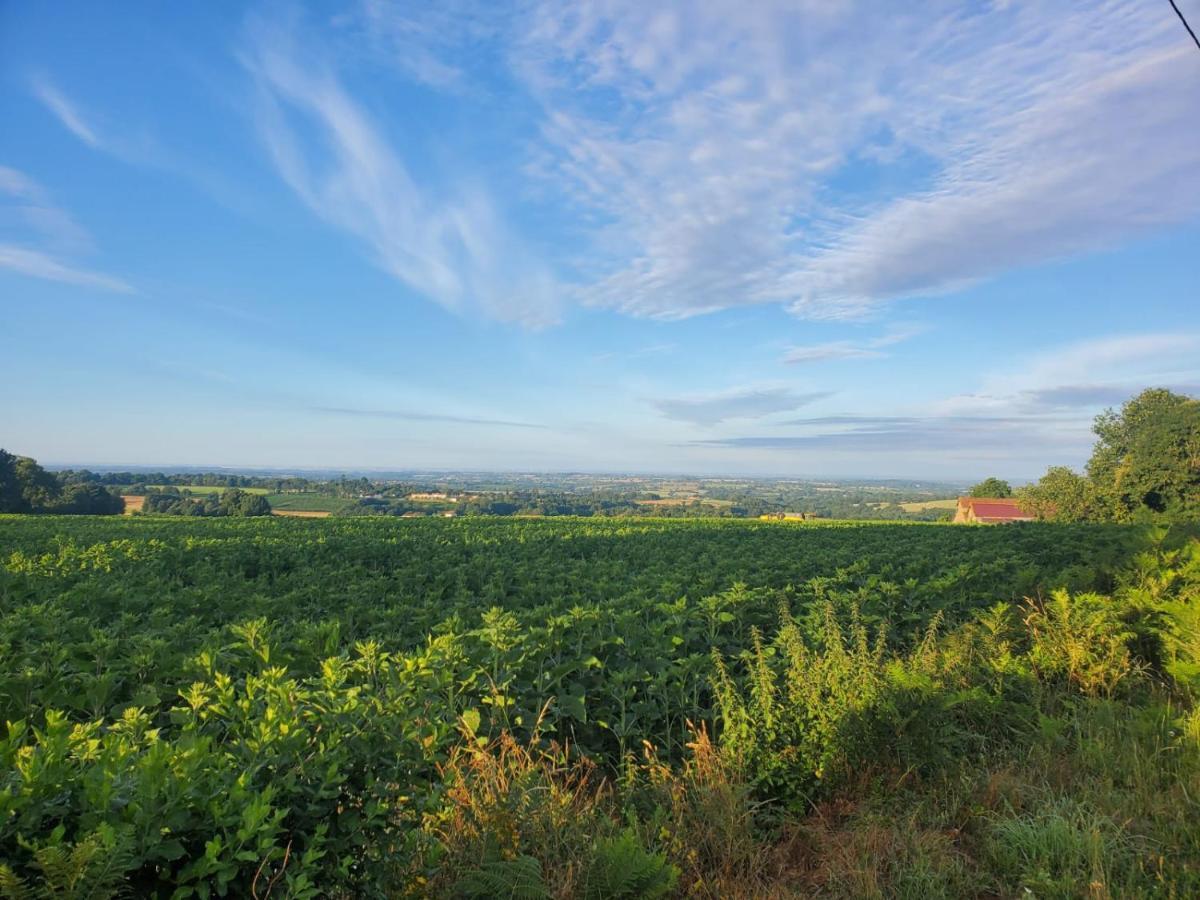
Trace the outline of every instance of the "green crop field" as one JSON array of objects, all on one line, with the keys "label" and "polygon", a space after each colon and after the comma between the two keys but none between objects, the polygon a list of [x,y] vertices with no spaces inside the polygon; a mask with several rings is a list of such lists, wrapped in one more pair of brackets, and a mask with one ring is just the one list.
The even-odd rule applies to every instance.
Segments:
[{"label": "green crop field", "polygon": [[273,510],[317,511],[335,513],[344,509],[354,502],[345,498],[335,497],[314,493],[291,493],[281,494],[271,493],[266,496]]},{"label": "green crop field", "polygon": [[1186,532],[1108,525],[819,524],[705,519],[238,519],[0,516],[0,813],[0,897],[37,883],[86,883],[135,895],[564,897],[747,896],[1195,896],[1200,890],[1200,722],[1189,699],[1200,684],[1200,545]]}]

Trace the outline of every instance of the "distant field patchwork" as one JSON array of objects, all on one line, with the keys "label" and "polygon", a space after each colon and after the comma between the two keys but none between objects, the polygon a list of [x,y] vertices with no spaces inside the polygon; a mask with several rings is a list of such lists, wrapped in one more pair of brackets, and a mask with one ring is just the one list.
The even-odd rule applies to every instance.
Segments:
[{"label": "distant field patchwork", "polygon": [[[215,493],[222,493],[229,488],[222,486],[187,485],[146,485],[150,487],[160,489],[174,489],[181,492],[204,495]],[[258,487],[238,488],[245,493],[254,494],[269,494],[269,489]]]}]

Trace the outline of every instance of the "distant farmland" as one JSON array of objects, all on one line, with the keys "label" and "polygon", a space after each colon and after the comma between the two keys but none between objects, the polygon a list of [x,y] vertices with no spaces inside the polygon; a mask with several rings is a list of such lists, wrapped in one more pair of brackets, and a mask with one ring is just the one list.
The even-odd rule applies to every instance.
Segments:
[{"label": "distant farmland", "polygon": [[698,497],[679,497],[675,498],[651,499],[641,499],[637,501],[640,505],[651,506],[683,506],[695,503],[716,507],[728,507],[733,505],[733,501],[727,500]]},{"label": "distant farmland", "polygon": [[[268,489],[259,487],[238,488],[249,494],[265,495],[273,510],[286,514],[310,513],[319,516],[325,516],[340,512],[354,501],[348,499],[310,492],[296,493],[270,493]],[[215,493],[220,494],[229,488],[221,486],[186,485],[151,485],[147,487],[162,489],[173,489],[183,493],[201,497]],[[126,515],[142,509],[145,498],[140,495],[123,495]]]},{"label": "distant farmland", "polygon": [[935,500],[916,502],[912,502],[897,504],[906,512],[918,512],[933,509],[941,509],[952,510],[957,507],[957,498],[949,498]]},{"label": "distant farmland", "polygon": [[275,494],[267,494],[267,499],[274,511],[282,511],[336,513],[341,511],[353,502],[344,498],[312,493],[297,493]]}]

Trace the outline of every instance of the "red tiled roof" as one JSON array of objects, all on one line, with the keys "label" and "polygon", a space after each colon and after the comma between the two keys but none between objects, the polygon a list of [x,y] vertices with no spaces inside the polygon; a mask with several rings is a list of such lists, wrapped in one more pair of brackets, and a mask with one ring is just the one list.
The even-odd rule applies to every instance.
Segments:
[{"label": "red tiled roof", "polygon": [[982,521],[1004,521],[1034,518],[1021,507],[1018,501],[1010,499],[976,498],[968,498],[967,502],[973,511],[976,518]]}]

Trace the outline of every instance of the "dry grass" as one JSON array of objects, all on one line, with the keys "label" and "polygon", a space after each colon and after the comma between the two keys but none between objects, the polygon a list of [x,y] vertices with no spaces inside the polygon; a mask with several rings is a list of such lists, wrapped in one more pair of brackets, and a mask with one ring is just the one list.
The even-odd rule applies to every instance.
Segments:
[{"label": "dry grass", "polygon": [[609,786],[589,761],[554,745],[548,751],[519,743],[507,732],[481,748],[470,741],[458,747],[441,771],[447,785],[446,806],[436,819],[426,824],[446,853],[439,866],[444,883],[430,885],[436,893],[451,893],[458,876],[488,860],[512,860],[525,855],[540,860],[547,887],[553,897],[575,897],[595,838],[616,830],[609,816]]},{"label": "dry grass", "polygon": [[711,740],[704,726],[694,731],[683,766],[673,767],[661,761],[651,746],[645,747],[645,759],[635,775],[644,782],[646,796],[653,805],[653,812],[645,817],[646,840],[657,842],[681,872],[679,885],[684,896],[743,900],[794,895],[797,845],[788,836],[779,841],[764,841],[757,822],[761,808],[741,774]]}]

